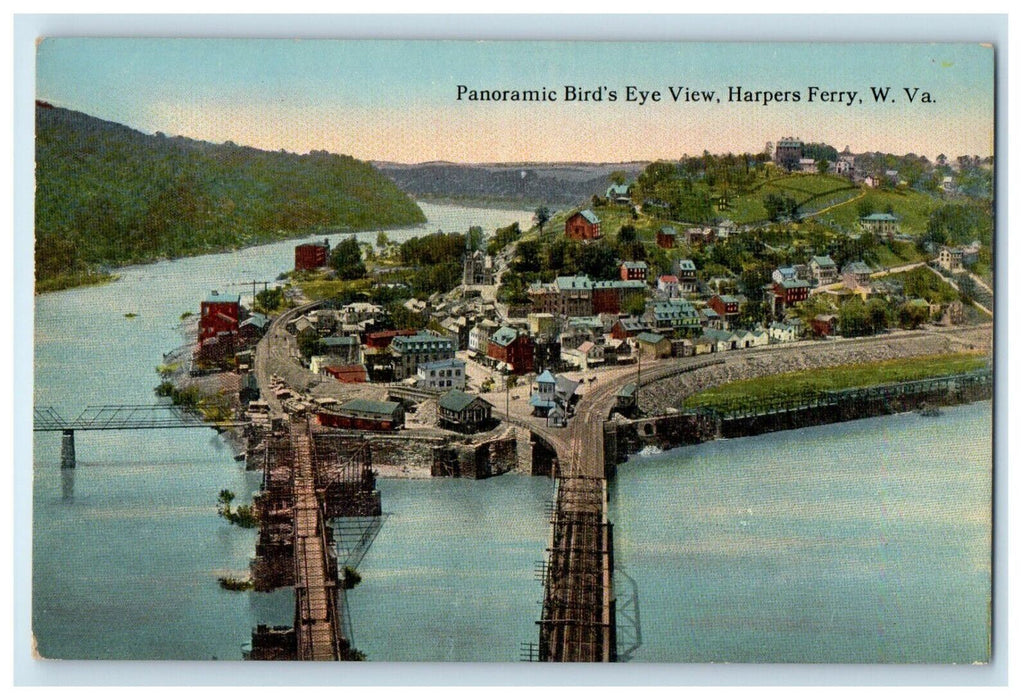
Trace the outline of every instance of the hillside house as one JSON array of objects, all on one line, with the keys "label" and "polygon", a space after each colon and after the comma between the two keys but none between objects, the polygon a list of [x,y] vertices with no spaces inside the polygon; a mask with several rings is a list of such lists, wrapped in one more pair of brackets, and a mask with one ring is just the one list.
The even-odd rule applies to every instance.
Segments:
[{"label": "hillside house", "polygon": [[622,340],[636,336],[640,333],[650,330],[649,326],[637,317],[628,317],[617,320],[613,325],[610,333],[613,339]]},{"label": "hillside house", "polygon": [[782,137],[776,145],[774,158],[776,165],[790,171],[795,170],[799,167],[799,163],[802,156],[803,146],[803,142],[793,137]]},{"label": "hillside house", "polygon": [[712,296],[707,303],[708,307],[715,311],[723,321],[730,321],[736,318],[740,312],[740,306],[739,299],[734,296],[725,294]]},{"label": "hillside house", "polygon": [[643,261],[623,261],[620,267],[620,278],[623,280],[645,280],[647,275],[648,267],[647,263]]},{"label": "hillside house", "polygon": [[806,300],[809,294],[810,286],[807,281],[794,278],[778,282],[773,282],[771,287],[773,306],[773,313],[780,314],[783,309],[791,307]]},{"label": "hillside house", "polygon": [[600,219],[590,209],[585,209],[571,215],[565,222],[565,234],[569,239],[583,241],[594,240],[601,237],[600,228]]},{"label": "hillside house", "polygon": [[880,238],[892,240],[898,232],[899,219],[891,213],[873,213],[861,218],[859,223],[863,232],[872,233]]},{"label": "hillside house", "polygon": [[935,261],[940,269],[952,272],[959,272],[963,271],[962,252],[960,248],[942,246]]},{"label": "hillside house", "polygon": [[658,293],[668,299],[681,297],[681,290],[678,278],[674,275],[662,275],[658,277],[656,285]]},{"label": "hillside house", "polygon": [[842,280],[850,286],[867,286],[871,279],[872,270],[867,264],[862,261],[850,262],[842,268]]},{"label": "hillside house", "polygon": [[610,203],[622,205],[631,204],[630,189],[630,185],[625,184],[621,185],[613,184],[606,190],[606,197]]},{"label": "hillside house", "polygon": [[666,226],[660,229],[656,235],[656,242],[657,246],[663,249],[670,249],[676,246],[677,231],[674,227]]},{"label": "hillside house", "polygon": [[673,262],[672,273],[678,278],[682,293],[691,294],[697,292],[697,270],[694,261],[690,259],[680,259]]},{"label": "hillside house", "polygon": [[808,266],[813,280],[817,286],[821,286],[834,283],[837,279],[838,269],[836,263],[828,256],[814,256],[809,263]]}]

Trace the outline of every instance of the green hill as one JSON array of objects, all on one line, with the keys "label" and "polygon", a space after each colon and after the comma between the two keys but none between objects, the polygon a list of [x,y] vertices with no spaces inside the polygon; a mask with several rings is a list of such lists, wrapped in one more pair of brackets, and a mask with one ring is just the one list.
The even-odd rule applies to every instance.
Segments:
[{"label": "green hill", "polygon": [[317,152],[301,155],[238,146],[230,142],[220,145],[179,137],[149,135],[74,111],[36,103],[36,289],[41,292],[100,280],[109,267],[241,247],[327,230],[364,230],[420,223],[426,219],[416,204],[371,165],[348,156]]}]

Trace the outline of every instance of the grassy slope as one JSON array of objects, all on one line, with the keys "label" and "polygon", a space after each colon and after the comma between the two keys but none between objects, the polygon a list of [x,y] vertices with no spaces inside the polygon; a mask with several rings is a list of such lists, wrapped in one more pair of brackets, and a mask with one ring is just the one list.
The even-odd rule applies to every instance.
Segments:
[{"label": "grassy slope", "polygon": [[690,396],[684,403],[687,408],[703,406],[721,408],[742,400],[759,400],[787,398],[807,393],[913,380],[966,372],[985,366],[987,358],[979,354],[949,354],[898,359],[865,364],[850,365],[807,371],[786,373],[725,384]]}]

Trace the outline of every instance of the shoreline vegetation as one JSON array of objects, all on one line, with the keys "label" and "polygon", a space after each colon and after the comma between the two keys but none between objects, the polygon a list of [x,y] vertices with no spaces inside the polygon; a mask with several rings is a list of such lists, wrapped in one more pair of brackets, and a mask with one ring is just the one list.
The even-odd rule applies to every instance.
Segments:
[{"label": "shoreline vegetation", "polygon": [[111,268],[225,251],[313,235],[377,230],[425,223],[426,217],[415,201],[369,163],[347,156],[317,150],[306,154],[266,151],[229,142],[218,144],[159,133],[152,135],[78,112],[36,102],[36,180],[35,261],[37,294],[107,279]]},{"label": "shoreline vegetation", "polygon": [[683,408],[705,408],[722,409],[746,400],[759,401],[773,398],[786,400],[812,393],[850,389],[961,374],[985,367],[989,358],[983,353],[955,353],[938,355],[908,357],[875,362],[843,365],[819,369],[781,373],[727,383],[692,395],[683,402]]}]

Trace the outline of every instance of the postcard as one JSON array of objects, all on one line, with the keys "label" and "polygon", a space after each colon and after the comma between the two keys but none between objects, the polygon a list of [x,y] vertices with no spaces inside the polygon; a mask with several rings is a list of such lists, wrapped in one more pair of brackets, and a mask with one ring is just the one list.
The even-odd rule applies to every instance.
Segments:
[{"label": "postcard", "polygon": [[973,43],[762,43],[41,38],[36,53],[32,641],[37,659],[940,664],[990,664],[993,640],[993,433],[995,56],[993,46]]}]

